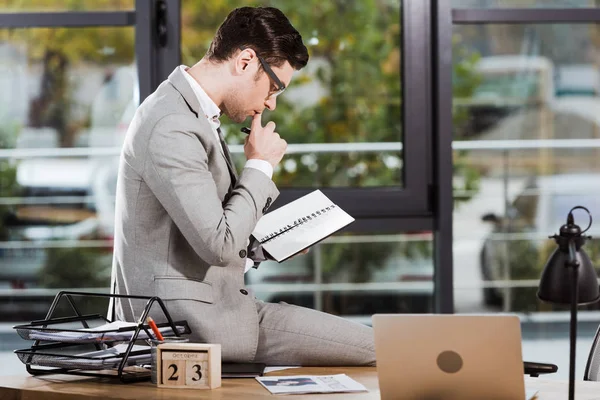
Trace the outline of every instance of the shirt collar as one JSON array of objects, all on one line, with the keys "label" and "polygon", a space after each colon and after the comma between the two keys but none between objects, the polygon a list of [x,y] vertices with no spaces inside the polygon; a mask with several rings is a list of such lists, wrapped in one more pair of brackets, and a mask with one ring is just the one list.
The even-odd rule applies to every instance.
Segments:
[{"label": "shirt collar", "polygon": [[192,88],[199,102],[200,106],[203,111],[205,116],[208,120],[210,122],[220,125],[219,117],[221,116],[221,111],[217,105],[208,95],[201,86],[187,71],[188,67],[184,65],[181,65],[180,68],[184,75],[184,76]]}]

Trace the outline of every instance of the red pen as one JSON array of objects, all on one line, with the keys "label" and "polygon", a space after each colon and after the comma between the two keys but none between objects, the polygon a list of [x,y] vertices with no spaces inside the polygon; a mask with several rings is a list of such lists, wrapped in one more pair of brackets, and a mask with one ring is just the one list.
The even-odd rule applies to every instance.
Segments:
[{"label": "red pen", "polygon": [[151,328],[155,335],[157,340],[162,341],[164,340],[164,338],[158,328],[156,324],[151,317],[147,317],[147,322],[148,324]]}]

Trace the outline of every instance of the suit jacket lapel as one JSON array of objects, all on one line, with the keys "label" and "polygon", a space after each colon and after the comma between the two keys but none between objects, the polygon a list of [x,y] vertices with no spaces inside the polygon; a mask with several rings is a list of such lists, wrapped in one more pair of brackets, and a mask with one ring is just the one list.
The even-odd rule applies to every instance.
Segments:
[{"label": "suit jacket lapel", "polygon": [[169,75],[168,80],[182,96],[186,102],[191,111],[198,117],[202,115],[199,101],[192,88],[188,83],[179,66]]},{"label": "suit jacket lapel", "polygon": [[[204,123],[212,132],[212,128],[209,123],[204,117],[204,113],[200,106],[198,99],[192,88],[188,83],[179,66],[168,76],[169,82],[179,91],[190,109],[202,123]],[[231,179],[230,192],[235,186],[238,176],[231,155],[227,146],[219,129],[218,132],[220,140],[220,144],[219,146],[220,152],[226,162]]]},{"label": "suit jacket lapel", "polygon": [[235,187],[238,177],[236,169],[231,154],[225,141],[220,128],[217,129],[220,141],[220,145],[221,151],[224,156],[226,160],[229,171],[231,178],[231,188]]}]

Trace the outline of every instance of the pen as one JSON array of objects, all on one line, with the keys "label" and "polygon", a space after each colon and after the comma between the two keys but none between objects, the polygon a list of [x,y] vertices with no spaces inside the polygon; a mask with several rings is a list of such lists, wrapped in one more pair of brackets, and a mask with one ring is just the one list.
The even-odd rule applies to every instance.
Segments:
[{"label": "pen", "polygon": [[164,338],[159,330],[157,326],[151,317],[148,317],[147,320],[148,325],[150,326],[155,335],[157,340],[162,341],[164,340]]},{"label": "pen", "polygon": [[251,132],[251,130],[250,129],[246,127],[242,127],[241,129],[241,133],[242,132],[246,134],[250,134]]}]

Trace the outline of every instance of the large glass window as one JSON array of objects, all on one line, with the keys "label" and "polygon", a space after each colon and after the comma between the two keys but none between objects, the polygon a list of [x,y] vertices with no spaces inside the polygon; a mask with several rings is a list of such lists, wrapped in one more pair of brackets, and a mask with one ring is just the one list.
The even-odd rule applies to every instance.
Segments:
[{"label": "large glass window", "polygon": [[[572,207],[580,204],[589,208],[593,215],[600,215],[597,185],[592,182],[600,182],[600,129],[597,118],[600,101],[600,62],[595,53],[595,43],[600,40],[600,29],[595,25],[491,25],[457,26],[454,31],[457,49],[455,53],[455,68],[461,67],[462,74],[454,79],[455,94],[453,106],[460,118],[455,121],[454,132],[456,161],[479,181],[479,188],[471,191],[469,211],[464,213],[458,205],[455,213],[456,247],[462,239],[479,243],[471,248],[473,262],[469,274],[481,274],[483,306],[500,307],[506,311],[533,311],[546,307],[535,300],[535,287],[546,259],[554,246],[547,236],[557,232]],[[591,254],[596,254],[600,244],[596,239],[585,245]],[[457,263],[454,269],[458,279],[465,264]],[[587,224],[583,213],[580,222]],[[480,212],[473,214],[473,206]]]},{"label": "large glass window", "polygon": [[[43,289],[108,287],[110,275],[115,192],[118,152],[97,152],[98,148],[119,148],[139,100],[136,67],[134,63],[134,28],[60,28],[0,29],[0,195],[0,290],[2,297],[0,304],[0,321],[30,320],[43,317],[54,294],[51,289],[45,297]],[[4,289],[36,289],[11,292]]]},{"label": "large glass window", "polygon": [[[600,60],[595,52],[600,39],[600,27],[594,24],[545,24],[535,25],[483,24],[479,25],[455,25],[453,32],[454,45],[453,108],[455,114],[453,143],[455,163],[464,173],[459,182],[470,176],[474,184],[460,187],[455,191],[454,232],[454,287],[456,312],[515,312],[522,316],[524,359],[559,363],[559,372],[568,370],[568,315],[567,308],[538,301],[536,296],[539,279],[546,262],[557,244],[547,237],[558,232],[572,206],[584,205],[594,217],[600,214],[600,126],[598,120],[600,101]],[[577,369],[579,376],[583,373],[591,340],[600,320],[599,304],[582,307]],[[594,237],[583,246],[596,267],[600,265],[600,225],[596,222],[588,233]],[[588,222],[586,213],[577,211],[574,220],[584,229]],[[552,346],[552,357],[548,358],[548,346]],[[557,376],[566,379],[566,372]]]},{"label": "large glass window", "polygon": [[[301,33],[310,53],[310,63],[296,75],[290,87],[278,100],[276,112],[265,112],[264,121],[273,120],[277,125],[277,131],[291,144],[286,158],[276,169],[274,178],[280,188],[291,187],[349,187],[397,186],[402,184],[403,163],[401,148],[402,138],[400,0],[388,1],[335,2],[311,0],[255,1],[242,4],[254,6],[273,6],[282,10]],[[182,0],[182,57],[185,64],[192,65],[204,55],[215,31],[234,6],[229,2],[201,2],[193,0]],[[239,127],[221,118],[229,143],[240,143],[244,140]],[[239,166],[243,165],[243,151],[234,148],[238,153]]]}]

